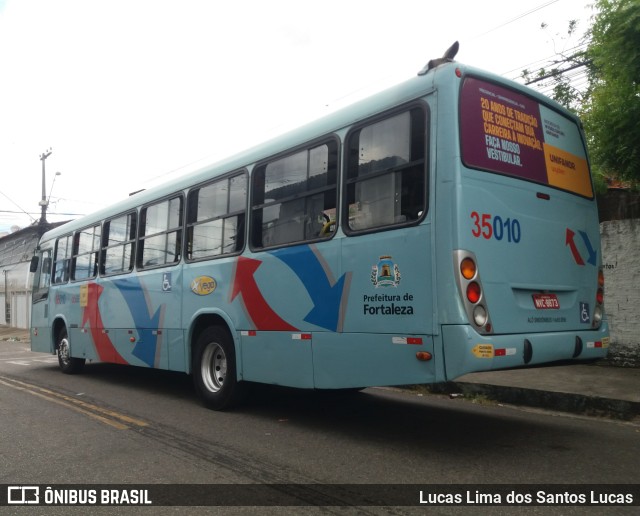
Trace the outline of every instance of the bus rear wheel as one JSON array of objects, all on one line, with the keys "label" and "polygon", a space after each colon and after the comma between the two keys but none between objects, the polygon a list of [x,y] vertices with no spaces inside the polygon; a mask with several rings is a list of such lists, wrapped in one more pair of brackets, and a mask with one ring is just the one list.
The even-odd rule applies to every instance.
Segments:
[{"label": "bus rear wheel", "polygon": [[58,360],[59,365],[63,373],[68,374],[76,374],[81,372],[85,364],[85,359],[71,357],[69,340],[67,330],[62,328],[57,337],[56,348],[57,348]]},{"label": "bus rear wheel", "polygon": [[197,339],[194,351],[192,368],[194,383],[196,389],[205,406],[215,410],[224,410],[232,407],[242,400],[245,385],[237,381],[235,350],[232,340],[225,328],[213,326],[203,331]]}]

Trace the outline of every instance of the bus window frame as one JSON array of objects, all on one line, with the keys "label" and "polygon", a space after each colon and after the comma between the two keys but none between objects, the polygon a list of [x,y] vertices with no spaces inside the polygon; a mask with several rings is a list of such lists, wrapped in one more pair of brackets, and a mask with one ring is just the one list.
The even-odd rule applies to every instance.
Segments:
[{"label": "bus window frame", "polygon": [[[100,268],[100,263],[102,244],[102,225],[103,221],[100,221],[75,231],[73,234],[72,245],[71,269],[70,276],[70,282],[79,282],[93,280],[97,278]],[[99,228],[97,237],[98,239],[98,248],[86,253],[79,254],[79,240],[83,232],[89,229],[97,228]],[[76,278],[76,266],[78,257],[93,254],[95,254],[94,274],[83,278]],[[95,243],[96,234],[94,232],[93,239]]]},{"label": "bus window frame", "polygon": [[[110,277],[118,275],[129,274],[135,270],[135,259],[137,247],[138,219],[138,207],[120,213],[108,218],[103,219],[101,222],[102,227],[100,252],[99,273],[99,277]],[[104,228],[108,222],[110,230],[110,223],[122,217],[127,217],[133,214],[133,236],[124,242],[109,246],[108,243],[108,235]],[[109,273],[105,272],[106,256],[107,249],[121,246],[123,247],[130,243],[132,247],[130,259],[131,263],[129,270],[120,270]]]},{"label": "bus window frame", "polygon": [[[185,196],[183,191],[178,191],[165,196],[161,197],[137,207],[137,223],[136,228],[134,268],[137,271],[144,271],[167,267],[172,267],[180,264],[184,250],[184,243],[186,204]],[[155,233],[142,235],[143,223],[146,229],[146,220],[143,222],[143,212],[151,207],[167,202],[169,203],[176,199],[180,201],[179,223],[175,227]],[[144,248],[143,241],[148,238],[171,234],[177,232],[178,236],[176,242],[178,248],[175,254],[177,260],[173,261],[150,265],[143,265],[141,261],[144,255],[143,252]]]},{"label": "bus window frame", "polygon": [[[422,99],[417,99],[367,118],[352,126],[347,133],[343,141],[342,172],[341,186],[342,190],[342,230],[346,235],[351,237],[411,227],[421,224],[426,218],[430,208],[430,183],[431,169],[430,165],[431,119],[431,109],[428,103]],[[351,146],[351,141],[355,134],[359,133],[365,128],[405,113],[410,113],[416,109],[422,111],[424,126],[424,137],[423,141],[424,157],[420,160],[412,160],[408,163],[365,175],[366,180],[391,174],[418,162],[423,160],[423,210],[421,215],[413,220],[399,222],[361,229],[352,229],[349,222],[349,187],[365,180],[359,180],[357,176],[349,179],[349,154]]]},{"label": "bus window frame", "polygon": [[[33,279],[32,290],[32,304],[47,300],[49,291],[52,285],[51,281],[53,276],[52,272],[53,260],[53,246],[49,247],[43,247],[37,250],[38,266]],[[48,276],[48,281],[42,286],[42,279],[43,275]]]},{"label": "bus window frame", "polygon": [[[186,263],[193,263],[210,260],[239,255],[243,253],[246,247],[248,235],[247,231],[248,229],[250,186],[249,175],[247,168],[240,168],[192,186],[186,192],[185,198],[186,200],[183,223],[184,231],[183,256]],[[242,216],[240,215],[244,214],[244,222],[240,230],[235,235],[242,234],[243,240],[241,248],[228,253],[214,254],[196,258],[189,258],[191,241],[190,231],[194,228],[202,224],[213,222],[217,220],[225,220],[229,218]],[[228,211],[230,200],[230,191],[227,197],[227,211],[222,215],[194,222],[189,221],[193,193],[221,181],[228,181],[237,177],[243,177],[245,182],[245,198],[242,210]]]},{"label": "bus window frame", "polygon": [[[336,133],[330,133],[295,146],[256,162],[252,168],[249,189],[248,224],[249,228],[247,237],[249,245],[249,249],[253,252],[261,252],[269,250],[292,246],[323,242],[333,239],[337,232],[335,228],[326,236],[321,236],[277,244],[257,246],[254,242],[254,231],[263,231],[262,224],[256,224],[255,214],[258,210],[296,200],[309,198],[317,194],[331,192],[335,193],[335,217],[333,223],[337,229],[339,223],[341,158],[343,143]],[[323,145],[335,145],[335,184],[326,187],[313,189],[271,202],[263,202],[255,205],[256,193],[256,183],[258,175],[258,171],[266,168],[270,164],[305,151],[310,151]],[[332,150],[329,146],[329,157]]]},{"label": "bus window frame", "polygon": [[[71,267],[73,248],[73,237],[74,233],[69,233],[56,238],[53,248],[52,263],[50,286],[67,284],[69,282],[71,274]],[[69,254],[65,253],[65,257],[62,259],[57,259],[59,246],[61,240],[67,240],[67,250]],[[62,277],[60,281],[56,281],[56,266],[59,262],[63,264]]]}]

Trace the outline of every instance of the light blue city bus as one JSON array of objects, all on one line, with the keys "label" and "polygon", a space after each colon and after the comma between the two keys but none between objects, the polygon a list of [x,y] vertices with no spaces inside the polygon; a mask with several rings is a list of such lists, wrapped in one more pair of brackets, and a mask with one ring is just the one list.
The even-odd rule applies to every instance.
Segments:
[{"label": "light blue city bus", "polygon": [[79,373],[87,359],[190,373],[203,404],[214,409],[227,409],[239,401],[248,384],[262,383],[310,389],[343,389],[443,382],[473,372],[602,358],[606,353],[610,339],[603,304],[604,288],[597,210],[584,137],[579,120],[557,103],[521,85],[453,61],[454,51],[431,62],[414,78],[250,150],[170,182],[136,194],[115,205],[44,233],[31,266],[34,275],[31,350],[56,354],[63,373]]}]

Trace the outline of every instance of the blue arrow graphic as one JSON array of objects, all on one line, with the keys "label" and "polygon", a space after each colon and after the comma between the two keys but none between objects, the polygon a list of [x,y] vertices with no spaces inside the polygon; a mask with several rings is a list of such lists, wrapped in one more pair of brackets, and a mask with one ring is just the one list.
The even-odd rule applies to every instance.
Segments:
[{"label": "blue arrow graphic", "polygon": [[138,339],[133,349],[132,354],[151,367],[154,366],[157,344],[158,335],[153,335],[153,331],[158,329],[163,306],[159,307],[153,316],[150,316],[150,311],[143,289],[138,280],[127,280],[116,280],[114,283],[123,296],[126,302],[134,321],[138,334]]},{"label": "blue arrow graphic", "polygon": [[597,251],[593,247],[591,243],[587,233],[583,231],[579,231],[582,238],[587,249],[589,256],[587,262],[595,266],[597,262]]},{"label": "blue arrow graphic", "polygon": [[303,283],[314,305],[313,309],[305,316],[304,321],[332,331],[338,331],[340,310],[345,284],[346,273],[333,285],[319,258],[310,246],[295,248],[288,248],[274,251],[271,253],[290,267]]}]

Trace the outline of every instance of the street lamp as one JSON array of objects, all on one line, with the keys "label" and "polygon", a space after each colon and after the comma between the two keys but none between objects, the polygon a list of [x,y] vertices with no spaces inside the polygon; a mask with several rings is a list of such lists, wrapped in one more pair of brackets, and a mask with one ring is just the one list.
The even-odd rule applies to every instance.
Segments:
[{"label": "street lamp", "polygon": [[41,214],[40,225],[43,225],[47,223],[46,218],[46,211],[48,202],[46,196],[45,171],[45,160],[50,156],[52,152],[52,147],[43,152],[40,156],[40,160],[42,161],[42,197],[39,203],[41,207]]},{"label": "street lamp", "polygon": [[57,171],[54,176],[50,190],[47,200],[47,206],[49,205],[52,192],[55,182],[56,178],[62,174],[60,171]]}]

